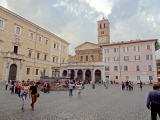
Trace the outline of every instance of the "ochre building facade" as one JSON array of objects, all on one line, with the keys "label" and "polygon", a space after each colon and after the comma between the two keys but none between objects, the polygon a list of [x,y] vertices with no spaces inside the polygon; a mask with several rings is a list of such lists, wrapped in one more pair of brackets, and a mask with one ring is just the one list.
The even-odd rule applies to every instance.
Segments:
[{"label": "ochre building facade", "polygon": [[55,73],[54,68],[58,67],[59,69],[60,63],[67,63],[68,57],[69,43],[63,39],[50,32],[35,24],[10,11],[2,7],[0,7],[0,68],[1,66],[0,73],[0,80],[2,81],[13,80],[19,80],[19,81],[23,80],[32,79],[30,80],[37,79],[38,80],[42,74],[46,76],[53,76]]}]

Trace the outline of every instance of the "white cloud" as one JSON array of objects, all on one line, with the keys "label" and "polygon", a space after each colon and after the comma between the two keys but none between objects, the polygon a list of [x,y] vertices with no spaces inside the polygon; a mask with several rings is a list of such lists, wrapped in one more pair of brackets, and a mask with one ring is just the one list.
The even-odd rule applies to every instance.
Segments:
[{"label": "white cloud", "polygon": [[111,10],[114,4],[115,0],[82,0],[80,1],[84,1],[88,3],[91,7],[95,8],[95,10],[98,10],[96,11],[101,12],[105,14],[107,18],[109,13],[110,15],[111,11]]}]

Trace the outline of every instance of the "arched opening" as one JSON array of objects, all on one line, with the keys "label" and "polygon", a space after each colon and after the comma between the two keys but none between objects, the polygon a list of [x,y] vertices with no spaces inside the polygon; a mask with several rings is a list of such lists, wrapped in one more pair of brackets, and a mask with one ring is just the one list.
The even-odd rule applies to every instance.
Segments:
[{"label": "arched opening", "polygon": [[73,79],[74,79],[75,74],[74,70],[71,70],[70,78]]},{"label": "arched opening", "polygon": [[160,63],[158,63],[157,66],[160,66]]},{"label": "arched opening", "polygon": [[96,70],[95,73],[95,81],[96,83],[101,81],[101,71],[100,70]]},{"label": "arched opening", "polygon": [[86,70],[85,75],[85,81],[86,79],[89,83],[91,80],[91,71],[90,70]]},{"label": "arched opening", "polygon": [[17,65],[16,64],[12,64],[10,67],[9,74],[9,78],[8,76],[9,80],[16,80],[17,69]]},{"label": "arched opening", "polygon": [[102,28],[101,24],[100,23],[100,28]]},{"label": "arched opening", "polygon": [[62,75],[65,77],[67,76],[67,70],[64,70]]},{"label": "arched opening", "polygon": [[82,80],[82,73],[83,75],[82,70],[78,70],[77,74],[77,78]]},{"label": "arched opening", "polygon": [[158,71],[158,74],[160,74],[160,71]]}]

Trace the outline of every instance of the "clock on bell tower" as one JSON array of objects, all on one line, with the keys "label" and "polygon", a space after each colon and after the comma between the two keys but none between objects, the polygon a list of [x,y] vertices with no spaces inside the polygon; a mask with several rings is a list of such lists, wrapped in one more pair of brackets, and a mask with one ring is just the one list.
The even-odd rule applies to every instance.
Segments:
[{"label": "clock on bell tower", "polygon": [[108,20],[109,19],[104,19],[104,18],[101,20],[96,22],[98,22],[98,45],[106,44],[110,44],[110,33],[109,24],[110,24]]}]

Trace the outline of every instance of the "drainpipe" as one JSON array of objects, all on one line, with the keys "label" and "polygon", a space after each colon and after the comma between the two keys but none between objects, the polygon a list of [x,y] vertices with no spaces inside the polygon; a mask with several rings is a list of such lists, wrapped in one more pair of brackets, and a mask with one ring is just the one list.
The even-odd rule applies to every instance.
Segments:
[{"label": "drainpipe", "polygon": [[121,72],[120,59],[120,44],[119,47],[119,66],[120,76],[121,78]]},{"label": "drainpipe", "polygon": [[32,77],[32,81],[34,77],[34,73],[35,63],[36,55],[36,51],[37,39],[37,34],[38,26],[36,29],[36,35],[35,33],[36,38],[35,43],[35,47],[34,60],[33,70]]}]

